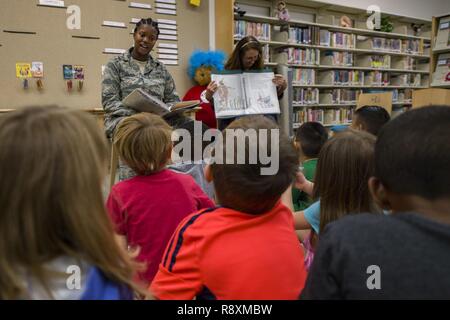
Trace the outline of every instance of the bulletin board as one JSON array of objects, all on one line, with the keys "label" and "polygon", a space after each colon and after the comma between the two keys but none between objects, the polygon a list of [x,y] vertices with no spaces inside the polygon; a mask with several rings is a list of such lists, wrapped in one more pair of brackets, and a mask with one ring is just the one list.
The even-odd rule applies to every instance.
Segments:
[{"label": "bulletin board", "polygon": [[[54,104],[78,109],[93,110],[101,108],[101,90],[102,66],[118,54],[103,54],[105,48],[128,49],[133,46],[133,37],[131,33],[135,26],[132,22],[133,18],[146,18],[176,20],[177,41],[159,40],[157,44],[162,42],[176,44],[178,48],[178,65],[166,65],[175,81],[180,98],[194,84],[187,74],[188,59],[195,49],[207,50],[209,46],[209,15],[208,0],[203,0],[198,8],[189,4],[189,0],[176,0],[176,15],[156,13],[156,0],[64,0],[64,8],[37,5],[39,0],[0,0],[0,111],[6,109],[17,109],[30,105]],[[16,63],[31,63],[35,61],[43,62],[44,67],[43,90],[38,90],[36,79],[29,79],[29,89],[23,89],[23,81],[16,77]],[[63,76],[63,64],[84,66],[84,79],[82,91],[78,91],[76,80],[73,81],[73,90],[69,92]],[[67,12],[67,6],[76,5],[81,8],[81,30],[68,30],[66,22],[71,15]],[[102,26],[104,21],[125,22],[126,28]],[[151,9],[129,7],[132,2],[139,5],[150,5]],[[152,56],[158,58],[155,47]]]}]

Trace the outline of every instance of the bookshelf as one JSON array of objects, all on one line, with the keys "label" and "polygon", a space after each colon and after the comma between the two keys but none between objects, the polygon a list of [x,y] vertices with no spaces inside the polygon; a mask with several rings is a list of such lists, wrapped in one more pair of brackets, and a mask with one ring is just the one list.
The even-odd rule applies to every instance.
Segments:
[{"label": "bookshelf", "polygon": [[444,15],[433,17],[432,22],[432,47],[430,67],[430,71],[431,77],[430,86],[436,88],[450,89],[450,12]]},{"label": "bookshelf", "polygon": [[[266,67],[277,69],[277,72],[290,77],[288,83],[288,93],[281,103],[282,113],[289,113],[281,117],[281,124],[290,135],[303,121],[318,121],[327,126],[338,125],[349,125],[359,94],[365,92],[382,92],[389,90],[394,92],[393,104],[399,112],[411,107],[412,90],[429,88],[430,75],[431,22],[404,17],[395,17],[393,32],[384,32],[365,29],[365,11],[332,5],[334,11],[329,11],[330,5],[316,5],[312,8],[311,1],[293,0],[288,2],[288,9],[295,7],[296,12],[305,12],[302,16],[291,14],[291,19],[287,22],[275,18],[275,1],[240,0],[236,2],[246,4],[246,9],[252,6],[268,6],[266,15],[256,14],[249,10],[244,16],[234,15],[231,22],[234,27],[234,35],[216,41],[234,44],[244,36],[251,34],[260,40],[264,48],[264,55]],[[347,15],[354,20],[354,28],[340,27],[337,16]],[[424,25],[421,34],[413,34],[410,23],[419,23]]]}]

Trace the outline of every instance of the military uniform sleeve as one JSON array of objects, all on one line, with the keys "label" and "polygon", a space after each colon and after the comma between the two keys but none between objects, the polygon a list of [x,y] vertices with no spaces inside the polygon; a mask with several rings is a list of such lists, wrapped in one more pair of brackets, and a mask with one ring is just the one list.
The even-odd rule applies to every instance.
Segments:
[{"label": "military uniform sleeve", "polygon": [[130,109],[123,106],[122,99],[123,99],[121,89],[119,71],[118,66],[112,61],[110,61],[105,68],[102,84],[102,105],[105,112],[105,130],[108,137],[111,137],[117,125],[124,117],[132,115],[134,112]]},{"label": "military uniform sleeve", "polygon": [[180,99],[178,93],[176,92],[176,88],[175,83],[171,75],[165,67],[164,68],[165,85],[164,92],[164,96],[163,100],[167,105],[171,106],[176,103],[180,102]]}]

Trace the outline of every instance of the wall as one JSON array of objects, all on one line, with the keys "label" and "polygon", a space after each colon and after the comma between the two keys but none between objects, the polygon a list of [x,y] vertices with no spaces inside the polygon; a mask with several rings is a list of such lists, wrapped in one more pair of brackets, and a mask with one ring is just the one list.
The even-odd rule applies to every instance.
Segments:
[{"label": "wall", "polygon": [[[148,17],[177,20],[178,30],[179,66],[167,66],[174,78],[181,97],[193,84],[186,73],[189,56],[194,49],[208,50],[209,44],[209,9],[207,0],[202,1],[200,7],[193,7],[186,1],[177,0],[177,16],[157,15],[151,10],[128,8],[129,1],[105,0],[66,0],[65,5],[79,5],[81,9],[82,30],[68,30],[66,26],[67,14],[66,9],[42,7],[36,6],[38,0],[0,0],[0,75],[0,109],[15,109],[31,104],[60,104],[70,107],[84,109],[101,108],[101,68],[113,55],[101,53],[104,48],[116,48],[127,49],[133,45],[131,32],[133,25],[129,24],[132,18]],[[30,89],[23,91],[21,82],[15,75],[15,62],[31,62],[41,60],[44,64],[44,91],[38,92],[34,79],[30,79]],[[82,93],[73,90],[69,95],[62,74],[62,64],[84,65],[86,77]],[[128,29],[104,27],[100,26],[104,20],[127,22]],[[3,30],[35,31],[36,35],[13,34],[3,32]],[[100,37],[100,40],[73,39],[71,35],[82,35]],[[154,9],[155,0],[137,0],[133,2],[150,3]]]}]

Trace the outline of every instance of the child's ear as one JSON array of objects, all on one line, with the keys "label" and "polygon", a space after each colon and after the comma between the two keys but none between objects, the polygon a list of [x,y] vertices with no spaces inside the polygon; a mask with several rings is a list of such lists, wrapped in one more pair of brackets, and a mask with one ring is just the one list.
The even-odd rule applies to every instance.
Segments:
[{"label": "child's ear", "polygon": [[210,166],[209,164],[205,166],[204,171],[204,175],[207,182],[210,183],[214,180],[213,179],[211,168],[211,164]]},{"label": "child's ear", "polygon": [[391,204],[389,200],[388,193],[385,187],[379,179],[375,177],[371,177],[369,180],[368,184],[370,192],[375,202],[378,206],[379,207],[384,210],[391,210],[392,208]]}]

